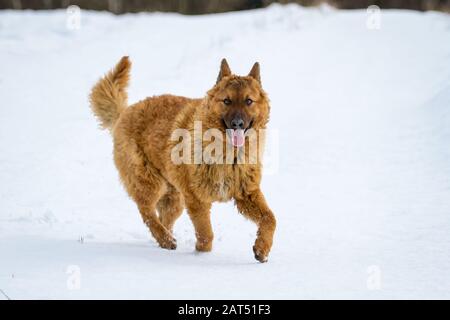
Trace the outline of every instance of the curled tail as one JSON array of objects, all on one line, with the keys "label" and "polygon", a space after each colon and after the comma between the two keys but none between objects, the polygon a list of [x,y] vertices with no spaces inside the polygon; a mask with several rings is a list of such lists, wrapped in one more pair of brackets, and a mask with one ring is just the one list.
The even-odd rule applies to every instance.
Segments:
[{"label": "curled tail", "polygon": [[127,107],[127,94],[126,90],[129,80],[129,72],[131,67],[131,63],[128,57],[124,56],[115,67],[102,78],[97,83],[93,88],[90,95],[90,104],[93,112],[99,121],[102,128],[111,130],[119,117],[121,112]]}]

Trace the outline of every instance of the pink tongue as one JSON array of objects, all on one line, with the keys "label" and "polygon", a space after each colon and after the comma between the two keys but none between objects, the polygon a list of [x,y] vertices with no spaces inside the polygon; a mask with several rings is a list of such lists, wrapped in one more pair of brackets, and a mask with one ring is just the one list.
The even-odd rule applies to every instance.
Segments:
[{"label": "pink tongue", "polygon": [[232,135],[232,142],[233,146],[238,147],[239,147],[243,146],[245,140],[244,131],[245,130],[233,130]]}]

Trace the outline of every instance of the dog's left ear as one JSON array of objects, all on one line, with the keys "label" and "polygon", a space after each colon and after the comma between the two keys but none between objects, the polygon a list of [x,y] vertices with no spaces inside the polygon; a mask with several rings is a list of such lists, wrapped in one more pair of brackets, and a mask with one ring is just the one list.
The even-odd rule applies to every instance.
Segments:
[{"label": "dog's left ear", "polygon": [[258,62],[255,62],[251,70],[248,75],[248,76],[252,77],[258,81],[260,83],[261,83],[260,72],[260,66]]},{"label": "dog's left ear", "polygon": [[228,64],[226,59],[224,57],[221,62],[220,70],[216,83],[220,82],[220,81],[223,77],[230,76],[231,74],[231,70]]}]

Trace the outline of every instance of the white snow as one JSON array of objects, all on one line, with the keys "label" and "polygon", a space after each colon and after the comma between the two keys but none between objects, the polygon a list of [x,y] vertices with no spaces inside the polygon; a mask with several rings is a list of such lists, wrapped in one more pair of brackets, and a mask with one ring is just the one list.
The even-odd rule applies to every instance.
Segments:
[{"label": "white snow", "polygon": [[[450,15],[433,12],[382,11],[381,30],[371,30],[366,27],[367,11],[341,11],[324,7],[307,9],[293,5],[243,12],[201,16],[156,13],[115,16],[108,13],[82,12],[80,30],[66,29],[66,11],[0,11],[0,289],[12,299],[145,298],[275,298],[375,298],[450,298]],[[112,143],[108,133],[99,130],[86,101],[91,86],[124,55],[130,55],[133,62],[130,103],[148,96],[167,92],[200,98],[214,84],[221,58],[226,57],[237,74],[246,74],[255,60],[261,63],[263,84],[273,103],[270,128],[279,132],[279,169],[263,178],[262,189],[279,222],[274,244],[268,264],[257,263],[251,250],[257,228],[238,214],[232,203],[214,205],[212,217],[216,237],[213,253],[196,254],[194,231],[186,214],[176,224],[177,251],[160,250],[142,222],[136,208],[121,186],[112,159]]]}]

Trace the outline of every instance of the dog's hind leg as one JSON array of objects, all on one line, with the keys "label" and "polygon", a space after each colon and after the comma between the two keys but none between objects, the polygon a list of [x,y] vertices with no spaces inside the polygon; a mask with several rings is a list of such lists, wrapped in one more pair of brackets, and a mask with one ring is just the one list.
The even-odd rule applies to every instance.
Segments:
[{"label": "dog's hind leg", "polygon": [[153,180],[151,183],[147,182],[142,184],[139,180],[135,182],[136,192],[133,197],[136,202],[144,222],[148,227],[153,236],[161,247],[167,249],[176,249],[176,241],[172,234],[160,221],[156,212],[156,206],[157,202],[163,193],[164,191],[164,183],[162,179]]},{"label": "dog's hind leg", "polygon": [[169,230],[165,228],[158,218],[156,211],[156,204],[164,190],[162,181],[158,180],[151,183],[139,184],[139,181],[136,185],[138,191],[133,197],[136,202],[144,222],[148,227],[153,236],[161,247],[167,249],[176,249],[176,241]]},{"label": "dog's hind leg", "polygon": [[180,192],[175,189],[172,185],[168,185],[166,193],[161,197],[157,203],[157,207],[159,214],[159,218],[164,227],[172,233],[175,221],[179,218],[182,213],[183,209],[183,198]]},{"label": "dog's hind leg", "polygon": [[148,226],[153,236],[161,247],[167,249],[173,250],[177,248],[176,239],[172,235],[170,231],[163,226],[159,220],[155,209],[144,206],[138,205],[145,224]]},{"label": "dog's hind leg", "polygon": [[153,236],[161,247],[168,249],[176,249],[176,241],[169,230],[161,223],[156,212],[156,205],[158,201],[166,191],[166,184],[165,179],[161,176],[156,168],[139,152],[138,148],[130,148],[129,143],[126,148],[133,152],[115,152],[115,159],[116,165],[119,170],[122,181],[128,192],[137,205],[144,222],[149,228]]}]

